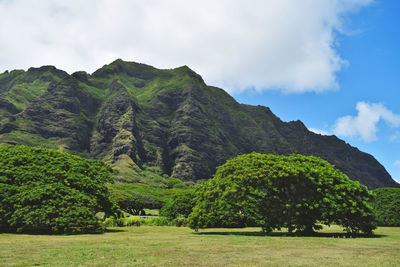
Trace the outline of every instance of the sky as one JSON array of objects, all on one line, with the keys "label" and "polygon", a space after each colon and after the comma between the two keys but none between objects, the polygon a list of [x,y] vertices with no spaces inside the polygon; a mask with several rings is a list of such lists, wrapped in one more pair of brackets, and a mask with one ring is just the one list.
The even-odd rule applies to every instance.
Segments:
[{"label": "sky", "polygon": [[371,154],[387,169],[394,179],[400,182],[400,107],[398,103],[400,91],[400,36],[398,27],[400,23],[400,1],[390,0],[194,0],[94,0],[78,1],[44,0],[38,1],[16,0],[0,0],[0,72],[15,69],[27,69],[32,66],[53,65],[70,73],[83,69],[90,73],[118,58],[152,65],[158,68],[174,68],[185,64],[201,75],[208,84],[223,88],[241,103],[267,106],[284,121],[301,120],[312,131],[327,135],[335,135],[363,151]]}]

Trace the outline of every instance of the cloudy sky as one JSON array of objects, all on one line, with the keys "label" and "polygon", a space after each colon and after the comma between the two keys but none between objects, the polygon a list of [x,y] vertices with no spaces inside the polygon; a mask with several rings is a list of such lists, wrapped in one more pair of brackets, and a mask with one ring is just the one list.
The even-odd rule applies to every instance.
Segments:
[{"label": "cloudy sky", "polygon": [[0,72],[13,69],[26,69],[32,66],[54,65],[71,73],[77,70],[91,72],[117,58],[149,64],[159,68],[172,68],[186,64],[201,75],[208,84],[220,86],[230,93],[241,103],[266,105],[285,121],[301,119],[311,130],[324,134],[335,134],[349,143],[375,156],[387,169],[395,179],[400,180],[400,108],[399,104],[400,70],[400,34],[397,26],[400,22],[398,14],[400,3],[395,0],[204,0],[93,0],[77,1],[43,0],[39,1],[17,0],[0,0]]}]

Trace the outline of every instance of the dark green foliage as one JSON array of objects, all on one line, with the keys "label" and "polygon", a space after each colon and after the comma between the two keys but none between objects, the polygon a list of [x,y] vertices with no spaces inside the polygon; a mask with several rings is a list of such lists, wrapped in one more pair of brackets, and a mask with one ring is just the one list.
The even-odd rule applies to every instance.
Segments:
[{"label": "dark green foliage", "polygon": [[186,189],[187,187],[185,183],[184,183],[179,179],[171,177],[170,177],[166,179],[166,184],[167,188],[171,189],[173,188],[177,188]]},{"label": "dark green foliage", "polygon": [[157,201],[153,197],[139,193],[140,192],[130,191],[126,192],[126,191],[119,190],[115,188],[111,188],[110,193],[111,191],[111,198],[116,202],[117,202],[121,210],[133,215],[145,215],[144,209],[159,209],[161,206],[161,202]]},{"label": "dark green foliage", "polygon": [[188,226],[188,218],[184,216],[179,216],[173,220],[174,225],[178,227],[183,227],[181,226],[185,227]]},{"label": "dark green foliage", "polygon": [[163,216],[173,219],[173,218],[177,218],[182,216],[187,218],[192,211],[194,206],[195,206],[195,200],[196,194],[194,189],[189,189],[191,190],[185,190],[178,193],[172,196],[171,200],[166,203],[162,208],[160,211],[160,215]]},{"label": "dark green foliage", "polygon": [[379,226],[391,226],[400,227],[400,188],[380,188],[373,190],[375,197],[372,203],[372,207],[376,217]]},{"label": "dark green foliage", "polygon": [[253,153],[239,156],[229,161],[218,169],[213,179],[206,182],[198,189],[197,203],[189,217],[189,224],[191,228],[260,226],[267,232],[286,226],[290,232],[295,231],[309,233],[319,229],[317,223],[342,225],[347,232],[357,233],[359,231],[370,234],[375,227],[373,215],[368,205],[371,196],[366,187],[350,179],[327,162],[317,157],[308,157],[300,155],[280,156]]},{"label": "dark green foliage", "polygon": [[110,200],[106,183],[113,183],[111,167],[100,161],[84,159],[61,152],[42,148],[22,146],[0,146],[0,226],[2,230],[16,232],[84,232],[101,230],[101,222],[95,213],[104,212],[106,217],[119,214],[119,210],[115,203]]}]

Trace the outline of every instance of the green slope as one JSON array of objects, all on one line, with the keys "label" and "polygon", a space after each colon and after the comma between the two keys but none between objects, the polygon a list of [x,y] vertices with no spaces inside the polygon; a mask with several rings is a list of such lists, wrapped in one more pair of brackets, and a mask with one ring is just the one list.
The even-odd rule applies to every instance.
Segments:
[{"label": "green slope", "polygon": [[143,64],[123,61],[119,59],[90,74],[79,72],[70,75],[53,67],[47,66],[26,71],[15,71],[0,74],[0,142],[29,144],[61,149],[83,156],[106,160],[121,171],[117,178],[124,182],[139,182],[151,185],[150,178],[143,174],[143,165],[156,166],[167,176],[172,176],[185,181],[207,179],[213,175],[215,168],[236,155],[255,151],[263,153],[286,154],[296,153],[318,156],[332,163],[354,180],[357,180],[371,188],[388,186],[395,187],[399,186],[373,157],[354,148],[334,136],[323,136],[312,133],[299,121],[286,123],[280,120],[267,107],[239,104],[222,89],[206,85],[200,76],[185,66],[176,69],[162,70]]}]

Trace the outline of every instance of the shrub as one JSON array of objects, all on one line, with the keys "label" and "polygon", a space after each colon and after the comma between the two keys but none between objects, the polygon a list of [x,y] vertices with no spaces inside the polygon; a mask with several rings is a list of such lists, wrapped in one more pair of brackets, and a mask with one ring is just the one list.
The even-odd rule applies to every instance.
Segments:
[{"label": "shrub", "polygon": [[171,189],[174,188],[186,189],[187,188],[186,184],[179,179],[171,177],[170,177],[166,179],[166,184],[167,188]]},{"label": "shrub", "polygon": [[140,217],[135,216],[131,216],[129,217],[124,217],[116,218],[110,217],[112,218],[107,218],[104,222],[104,227],[121,227],[136,226],[138,227],[142,225],[142,222]]},{"label": "shrub", "polygon": [[104,222],[104,226],[107,227],[118,227],[139,226],[144,225],[151,226],[171,226],[173,225],[173,221],[167,218],[159,216],[160,217],[146,217],[132,216],[128,216],[130,217],[118,218],[107,218]]},{"label": "shrub", "polygon": [[194,188],[189,190],[185,190],[177,193],[171,197],[170,201],[169,201],[162,207],[160,211],[160,215],[167,217],[171,219],[179,217],[188,217],[192,210],[195,204],[195,192]]},{"label": "shrub", "polygon": [[156,216],[158,217],[152,217],[140,218],[142,219],[141,221],[143,225],[154,226],[171,226],[173,225],[173,221],[165,217],[161,216]]},{"label": "shrub", "polygon": [[186,217],[180,216],[176,218],[173,221],[174,225],[178,227],[184,226],[183,227],[189,226],[188,225],[188,218]]}]

